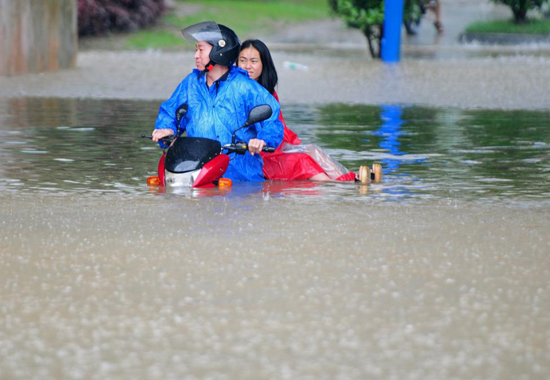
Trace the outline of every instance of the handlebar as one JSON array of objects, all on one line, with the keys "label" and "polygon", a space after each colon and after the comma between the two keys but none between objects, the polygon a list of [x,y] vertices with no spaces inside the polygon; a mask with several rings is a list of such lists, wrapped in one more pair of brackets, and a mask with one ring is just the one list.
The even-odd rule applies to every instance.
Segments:
[{"label": "handlebar", "polygon": [[[168,136],[160,139],[158,140],[161,141],[165,144],[170,144],[175,138],[175,136],[173,135]],[[152,137],[150,134],[149,136],[145,135],[142,134],[141,137],[142,138],[152,139]]]},{"label": "handlebar", "polygon": [[[248,144],[244,142],[237,142],[239,143],[234,143],[223,145],[222,149],[239,154],[245,154],[248,149]],[[159,141],[163,142],[166,147],[170,145],[175,138],[173,135],[166,137],[159,140]],[[268,146],[264,146],[262,149],[262,152],[271,153],[275,152],[276,148]],[[141,137],[142,138],[152,139],[152,136],[148,136],[142,134]]]},{"label": "handlebar", "polygon": [[[221,148],[230,152],[234,152],[240,154],[244,154],[247,150],[248,152],[248,144],[244,142],[237,142],[239,143],[226,144]],[[271,153],[275,152],[276,148],[267,146],[262,147],[262,152]]]}]

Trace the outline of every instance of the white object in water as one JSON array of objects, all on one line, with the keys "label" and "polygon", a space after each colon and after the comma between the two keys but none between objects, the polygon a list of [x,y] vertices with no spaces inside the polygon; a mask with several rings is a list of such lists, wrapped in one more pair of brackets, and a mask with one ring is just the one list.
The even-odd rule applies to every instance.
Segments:
[{"label": "white object in water", "polygon": [[287,69],[293,70],[308,71],[308,66],[300,64],[294,62],[284,61],[283,64],[283,66]]}]

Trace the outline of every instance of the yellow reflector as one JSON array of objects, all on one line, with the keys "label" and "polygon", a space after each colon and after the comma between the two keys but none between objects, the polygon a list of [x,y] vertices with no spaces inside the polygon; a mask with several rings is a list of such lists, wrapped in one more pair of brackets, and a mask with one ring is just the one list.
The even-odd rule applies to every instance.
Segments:
[{"label": "yellow reflector", "polygon": [[147,178],[147,184],[151,186],[160,186],[160,178],[157,176],[151,176]]},{"label": "yellow reflector", "polygon": [[227,178],[220,178],[218,184],[219,187],[231,187],[232,185],[232,180]]}]

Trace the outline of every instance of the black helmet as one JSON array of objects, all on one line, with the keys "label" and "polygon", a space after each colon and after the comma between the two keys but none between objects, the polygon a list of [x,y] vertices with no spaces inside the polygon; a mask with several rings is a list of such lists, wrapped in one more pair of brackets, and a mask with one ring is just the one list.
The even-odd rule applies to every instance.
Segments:
[{"label": "black helmet", "polygon": [[225,66],[231,66],[237,59],[240,49],[240,42],[237,36],[233,30],[223,25],[211,21],[207,21],[192,25],[182,30],[182,34],[188,42],[193,43],[200,41],[205,41],[212,45],[213,47],[209,55],[211,61],[207,68],[211,64],[217,64]]}]

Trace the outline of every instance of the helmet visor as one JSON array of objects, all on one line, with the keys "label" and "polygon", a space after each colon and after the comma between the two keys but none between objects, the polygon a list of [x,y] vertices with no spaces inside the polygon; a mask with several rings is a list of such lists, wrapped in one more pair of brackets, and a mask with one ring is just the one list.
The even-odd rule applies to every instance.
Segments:
[{"label": "helmet visor", "polygon": [[218,26],[215,22],[211,21],[207,21],[199,23],[189,26],[181,31],[186,41],[192,44],[201,41],[205,41],[209,43],[214,46],[218,44],[218,40],[219,41],[223,39],[222,34]]}]

